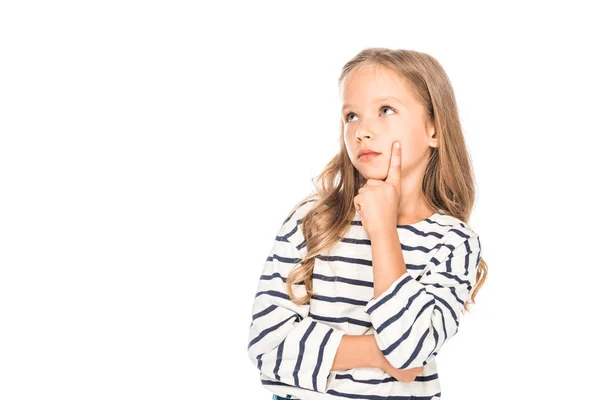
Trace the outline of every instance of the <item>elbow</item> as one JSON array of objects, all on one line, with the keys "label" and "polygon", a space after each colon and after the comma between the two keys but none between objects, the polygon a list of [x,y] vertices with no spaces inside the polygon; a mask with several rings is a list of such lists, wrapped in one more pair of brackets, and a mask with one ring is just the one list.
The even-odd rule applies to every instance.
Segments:
[{"label": "elbow", "polygon": [[[393,318],[374,324],[376,341],[381,351],[392,366],[398,369],[409,369],[423,366],[434,356],[438,354],[443,344],[456,334],[458,327],[458,322],[449,314],[445,315],[435,301],[431,299],[421,310],[415,319]],[[400,317],[408,315],[401,312]]]},{"label": "elbow", "polygon": [[434,327],[430,326],[421,335],[408,335],[388,344],[381,340],[381,338],[376,336],[378,345],[383,354],[391,365],[395,368],[403,370],[415,368],[424,366],[432,356],[436,355],[442,343],[442,338]]},{"label": "elbow", "polygon": [[432,329],[427,329],[427,331],[421,336],[416,344],[409,341],[399,347],[388,355],[394,360],[390,363],[396,368],[401,369],[409,369],[423,366],[435,349],[434,343],[428,337]]},{"label": "elbow", "polygon": [[248,357],[254,366],[259,370],[261,370],[262,364],[261,360],[262,354],[257,354],[254,352],[249,350],[248,353]]},{"label": "elbow", "polygon": [[261,363],[261,358],[264,352],[263,346],[261,346],[261,336],[254,332],[251,328],[248,340],[247,349],[247,353],[248,357],[253,364],[260,370],[262,362]]}]

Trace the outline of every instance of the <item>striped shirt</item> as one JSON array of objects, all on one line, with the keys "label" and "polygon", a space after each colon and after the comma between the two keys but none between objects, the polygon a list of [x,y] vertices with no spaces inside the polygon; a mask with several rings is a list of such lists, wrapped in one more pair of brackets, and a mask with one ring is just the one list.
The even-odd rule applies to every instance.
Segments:
[{"label": "striped shirt", "polygon": [[[289,299],[285,285],[288,274],[307,252],[301,228],[302,217],[316,200],[311,199],[298,206],[281,225],[261,274],[253,304],[248,340],[248,356],[260,372],[261,383],[271,392],[288,399],[317,400],[350,399],[381,400],[385,399],[406,400],[441,398],[441,390],[435,358],[443,344],[456,334],[463,306],[474,284],[481,251],[479,237],[467,224],[452,216],[436,213],[424,220],[408,225],[396,225],[407,270],[375,299],[374,294],[371,245],[368,234],[361,224],[360,215],[356,212],[349,230],[339,242],[325,254],[318,255],[313,272],[313,296],[308,304],[298,306]],[[412,382],[401,382],[378,368],[355,368],[347,370],[330,370],[342,337],[346,335],[374,334],[378,347],[395,368],[406,369],[423,366],[423,372]],[[301,296],[306,294],[304,282],[293,285],[294,294]]]}]

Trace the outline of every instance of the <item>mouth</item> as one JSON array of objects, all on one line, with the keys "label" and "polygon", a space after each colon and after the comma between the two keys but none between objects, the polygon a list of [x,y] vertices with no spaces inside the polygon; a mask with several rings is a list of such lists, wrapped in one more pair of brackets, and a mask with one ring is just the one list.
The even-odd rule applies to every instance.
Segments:
[{"label": "mouth", "polygon": [[364,153],[359,156],[358,159],[359,160],[365,162],[366,162],[376,157],[382,153],[371,152],[367,152],[369,153]]}]

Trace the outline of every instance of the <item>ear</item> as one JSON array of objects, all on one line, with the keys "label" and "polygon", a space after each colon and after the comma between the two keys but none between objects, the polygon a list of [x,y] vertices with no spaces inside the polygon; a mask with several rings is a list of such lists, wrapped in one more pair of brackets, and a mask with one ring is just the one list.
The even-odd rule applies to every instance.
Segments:
[{"label": "ear", "polygon": [[431,124],[428,129],[428,143],[430,147],[437,148],[439,143],[438,140],[439,136],[436,132],[434,127]]}]

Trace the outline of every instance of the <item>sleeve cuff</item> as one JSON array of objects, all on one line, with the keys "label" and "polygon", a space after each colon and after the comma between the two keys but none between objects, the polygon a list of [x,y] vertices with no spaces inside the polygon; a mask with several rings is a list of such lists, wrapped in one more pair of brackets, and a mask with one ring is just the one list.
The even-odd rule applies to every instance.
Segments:
[{"label": "sleeve cuff", "polygon": [[331,369],[336,355],[342,339],[346,332],[338,329],[332,328],[332,332],[325,346],[321,368],[326,372],[321,375],[325,377],[317,383],[317,392],[327,392],[333,384],[336,378],[337,371]]}]

